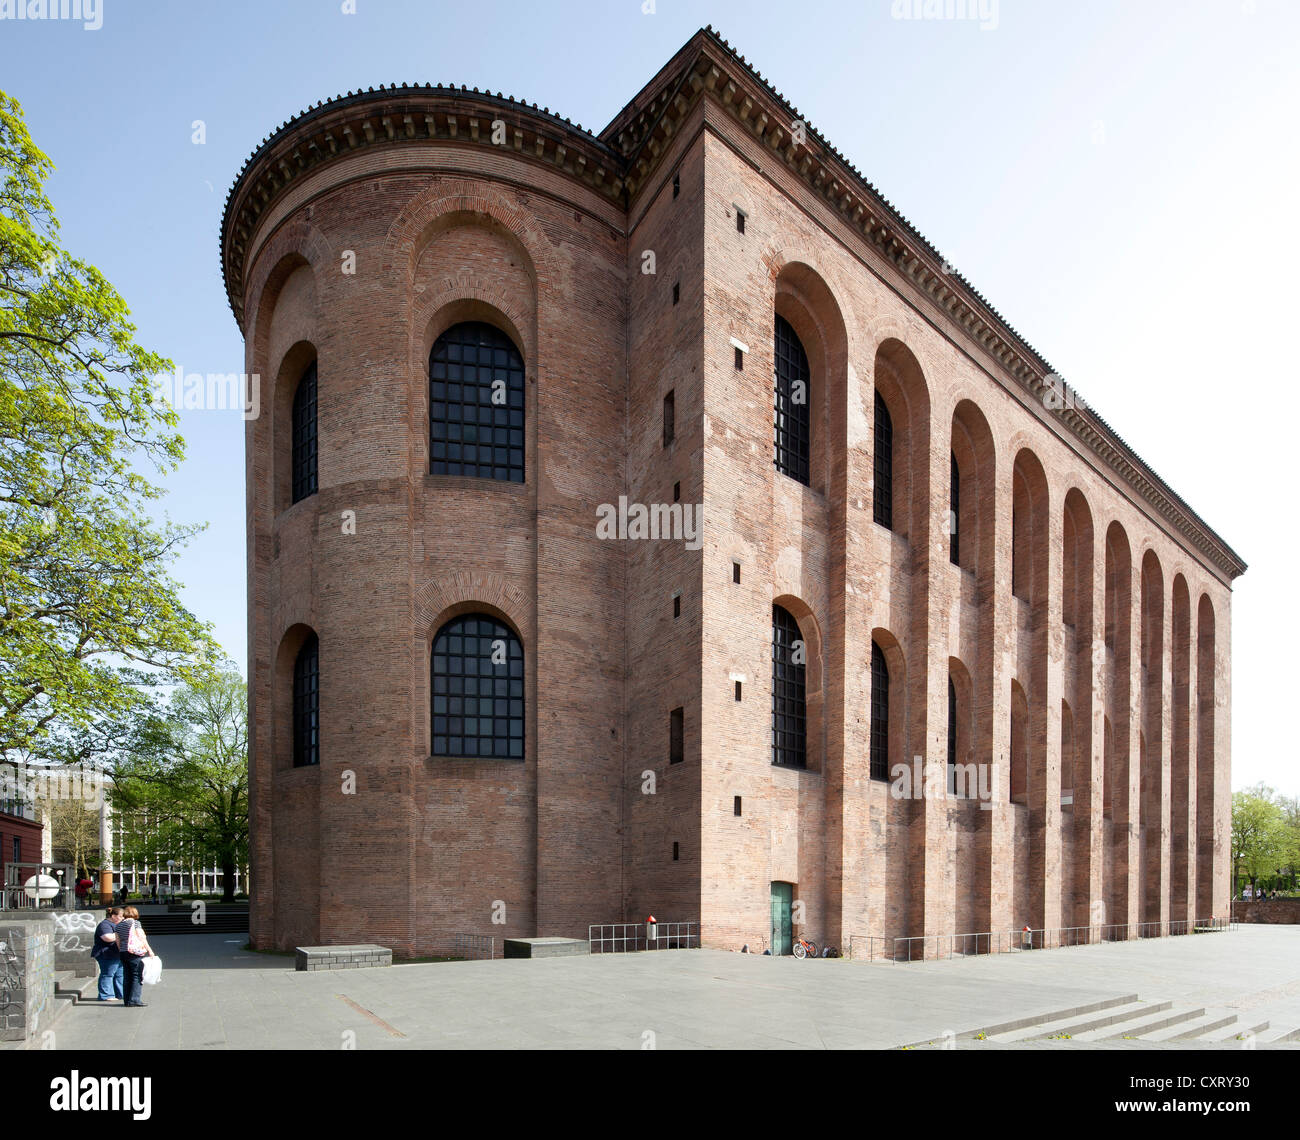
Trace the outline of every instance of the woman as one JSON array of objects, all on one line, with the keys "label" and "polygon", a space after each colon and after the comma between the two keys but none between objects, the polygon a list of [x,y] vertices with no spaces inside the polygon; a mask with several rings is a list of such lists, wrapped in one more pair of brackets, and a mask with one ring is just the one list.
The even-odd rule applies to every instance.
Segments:
[{"label": "woman", "polygon": [[155,956],[147,941],[137,908],[133,906],[126,906],[122,921],[114,928],[122,967],[123,989],[123,1006],[145,1007],[145,1003],[141,1000],[142,990],[143,958]]}]

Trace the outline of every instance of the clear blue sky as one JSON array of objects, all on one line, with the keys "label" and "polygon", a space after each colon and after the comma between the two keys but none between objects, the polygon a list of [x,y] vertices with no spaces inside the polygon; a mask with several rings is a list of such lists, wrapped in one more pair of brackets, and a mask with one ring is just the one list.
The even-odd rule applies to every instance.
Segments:
[{"label": "clear blue sky", "polygon": [[[50,185],[68,249],[101,268],[131,304],[142,342],[194,372],[242,372],[242,339],[227,306],[219,272],[218,229],[225,195],[244,158],[278,125],[311,104],[350,89],[398,81],[464,83],[534,101],[598,131],[698,27],[710,22],[916,225],[1113,426],[1252,565],[1233,596],[1234,787],[1261,780],[1300,795],[1297,733],[1283,730],[1296,704],[1294,646],[1300,643],[1294,496],[1294,267],[1300,263],[1297,235],[1300,5],[1293,0],[997,0],[995,22],[892,19],[896,0],[778,3],[761,0],[656,1],[654,15],[642,14],[642,0],[498,0],[483,4],[355,0],[356,15],[344,15],[342,0],[103,1],[102,29],[61,22],[0,21],[0,86],[23,103],[33,136],[59,167]],[[165,505],[170,518],[211,524],[176,565],[187,599],[241,666],[245,658],[243,425],[236,412],[181,413],[189,455]],[[206,144],[191,143],[193,120],[206,123]]]}]

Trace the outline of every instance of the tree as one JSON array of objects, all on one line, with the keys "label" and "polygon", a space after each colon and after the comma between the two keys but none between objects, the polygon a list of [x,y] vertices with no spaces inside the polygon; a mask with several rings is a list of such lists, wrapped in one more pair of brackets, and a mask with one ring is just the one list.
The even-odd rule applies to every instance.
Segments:
[{"label": "tree", "polygon": [[135,814],[143,823],[144,844],[153,852],[191,852],[222,867],[224,900],[233,901],[236,869],[246,865],[248,848],[247,685],[229,661],[224,668],[176,691],[165,709],[142,720],[124,759],[115,767],[110,801],[115,812]]},{"label": "tree", "polygon": [[1271,788],[1261,784],[1251,789],[1234,793],[1232,801],[1232,854],[1235,884],[1243,873],[1248,876],[1253,887],[1259,875],[1271,873],[1288,860],[1288,837],[1283,810]]},{"label": "tree", "polygon": [[154,399],[153,378],[170,364],[137,344],[126,303],[96,268],[69,255],[57,242],[58,222],[43,187],[53,163],[31,140],[18,103],[0,91],[0,760],[61,747],[100,718],[122,718],[140,702],[140,677],[151,671],[192,680],[214,652],[207,630],[179,601],[177,584],[166,573],[176,551],[198,528],[159,527],[142,513],[143,504],[163,493],[141,471],[169,472],[184,456],[174,411]]},{"label": "tree", "polygon": [[53,861],[73,864],[74,877],[89,876],[91,868],[100,865],[100,815],[98,810],[92,810],[81,797],[38,798],[37,809],[45,817],[51,829]]}]

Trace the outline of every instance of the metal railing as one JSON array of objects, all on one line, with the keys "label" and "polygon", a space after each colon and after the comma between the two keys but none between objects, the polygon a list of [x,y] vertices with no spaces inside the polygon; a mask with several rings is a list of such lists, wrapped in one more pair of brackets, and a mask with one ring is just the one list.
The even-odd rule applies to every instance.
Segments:
[{"label": "metal railing", "polygon": [[[12,862],[5,865],[4,883],[0,888],[0,910],[72,909],[80,905],[75,890],[74,867],[70,864],[35,862]],[[43,885],[35,898],[29,896],[25,885],[34,878],[39,880],[42,876],[55,881],[54,888]]]},{"label": "metal railing", "polygon": [[1049,949],[1058,949],[1112,942],[1233,930],[1239,925],[1226,917],[1208,919],[1048,928],[951,934],[891,937],[850,934],[847,957],[854,960],[905,962]]},{"label": "metal railing", "polygon": [[455,935],[454,956],[469,960],[495,960],[495,936],[459,933]]},{"label": "metal railing", "polygon": [[700,948],[700,927],[698,922],[660,922],[652,924],[641,922],[635,923],[594,924],[589,926],[589,947],[591,953],[621,953],[654,950]]}]

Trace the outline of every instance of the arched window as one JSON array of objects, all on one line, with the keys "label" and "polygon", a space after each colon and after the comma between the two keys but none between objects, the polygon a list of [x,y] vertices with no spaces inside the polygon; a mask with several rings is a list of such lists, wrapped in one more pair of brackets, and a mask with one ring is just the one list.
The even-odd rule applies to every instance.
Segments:
[{"label": "arched window", "polygon": [[291,447],[292,485],[292,502],[296,502],[317,492],[317,366],[314,360],[304,372],[295,391],[292,409],[292,443]]},{"label": "arched window", "polygon": [[950,540],[950,561],[955,565],[960,565],[959,554],[960,482],[960,472],[955,452],[950,452],[950,507],[949,518]]},{"label": "arched window", "polygon": [[884,400],[877,391],[874,404],[875,425],[874,430],[874,489],[873,500],[874,522],[892,530],[893,450],[893,430],[891,417]]},{"label": "arched window", "polygon": [[438,631],[432,646],[432,752],[433,756],[524,758],[524,663],[521,643],[509,627],[489,615],[474,613],[452,619]]},{"label": "arched window", "polygon": [[774,764],[806,768],[806,653],[797,622],[782,606],[773,605],[772,753]]},{"label": "arched window", "polygon": [[295,767],[320,764],[319,689],[319,652],[317,635],[311,634],[300,648],[294,662],[293,681],[293,763]]},{"label": "arched window", "polygon": [[524,447],[525,390],[523,358],[509,337],[493,326],[482,322],[466,322],[451,327],[437,339],[430,356],[430,473],[524,482]]},{"label": "arched window", "polygon": [[870,774],[872,779],[889,780],[889,673],[883,652],[878,644],[873,641],[871,659],[870,758]]},{"label": "arched window", "polygon": [[810,485],[810,370],[806,353],[794,330],[786,320],[778,315],[775,319],[775,343],[774,462],[780,472],[806,485]]},{"label": "arched window", "polygon": [[956,689],[953,681],[950,677],[948,684],[948,731],[947,748],[948,780],[948,793],[955,795],[957,791],[956,778],[957,752],[957,700]]}]

